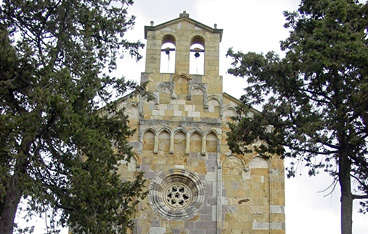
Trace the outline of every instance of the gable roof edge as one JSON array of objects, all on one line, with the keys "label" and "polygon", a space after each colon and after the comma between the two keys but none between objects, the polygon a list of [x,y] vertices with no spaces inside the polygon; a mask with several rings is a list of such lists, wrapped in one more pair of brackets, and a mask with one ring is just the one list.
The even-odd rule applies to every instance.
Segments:
[{"label": "gable roof edge", "polygon": [[[225,96],[230,99],[234,101],[237,105],[241,104],[242,102],[238,99],[225,92],[223,92],[223,96]],[[255,113],[261,113],[260,111],[252,107],[250,107],[249,110]]]},{"label": "gable roof edge", "polygon": [[177,21],[184,20],[191,22],[196,26],[208,31],[212,33],[219,33],[220,35],[220,43],[222,39],[223,29],[221,29],[213,28],[197,21],[191,18],[190,19],[188,14],[181,13],[179,17],[175,19],[159,24],[155,26],[145,26],[144,29],[144,38],[147,39],[147,32],[150,31],[155,31],[166,26],[166,25],[171,24]]}]

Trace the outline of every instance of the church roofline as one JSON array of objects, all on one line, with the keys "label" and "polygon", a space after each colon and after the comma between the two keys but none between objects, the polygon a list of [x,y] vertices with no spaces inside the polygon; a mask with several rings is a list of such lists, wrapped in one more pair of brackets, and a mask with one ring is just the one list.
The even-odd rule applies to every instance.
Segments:
[{"label": "church roofline", "polygon": [[147,32],[150,31],[155,31],[166,26],[166,25],[174,23],[178,21],[184,20],[188,21],[192,23],[196,26],[208,31],[212,33],[219,33],[220,35],[220,43],[222,39],[223,29],[217,29],[215,23],[215,28],[210,27],[204,24],[190,18],[189,19],[189,14],[184,11],[182,12],[178,18],[165,22],[155,26],[153,26],[153,21],[151,21],[151,26],[145,26],[144,29],[144,36],[146,40],[147,38]]},{"label": "church roofline", "polygon": [[[230,99],[236,103],[238,105],[240,105],[242,102],[238,99],[225,92],[223,92],[223,96],[224,96]],[[260,111],[252,107],[251,106],[249,110],[255,113],[260,113]]]}]

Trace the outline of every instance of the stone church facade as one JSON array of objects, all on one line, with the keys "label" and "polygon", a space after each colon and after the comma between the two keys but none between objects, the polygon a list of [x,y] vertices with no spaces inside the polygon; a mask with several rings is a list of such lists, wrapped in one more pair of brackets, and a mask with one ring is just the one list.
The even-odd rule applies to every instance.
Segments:
[{"label": "stone church facade", "polygon": [[[277,157],[266,159],[259,157],[255,154],[235,155],[229,151],[226,141],[226,133],[229,129],[227,123],[236,113],[235,108],[239,101],[222,90],[223,79],[219,74],[219,45],[221,41],[223,30],[207,26],[190,18],[184,11],[180,17],[164,23],[145,27],[145,39],[147,39],[145,72],[141,74],[141,83],[148,82],[147,89],[154,94],[154,99],[150,101],[138,96],[130,95],[118,101],[119,108],[125,108],[129,120],[130,127],[137,130],[130,140],[135,156],[131,161],[120,166],[119,171],[123,180],[132,179],[139,172],[143,172],[146,179],[146,187],[149,191],[147,198],[141,202],[135,217],[135,227],[131,232],[136,234],[147,233],[183,233],[187,234],[224,233],[285,234],[284,197],[284,170],[283,161]],[[166,72],[162,72],[164,57],[169,67]]]}]

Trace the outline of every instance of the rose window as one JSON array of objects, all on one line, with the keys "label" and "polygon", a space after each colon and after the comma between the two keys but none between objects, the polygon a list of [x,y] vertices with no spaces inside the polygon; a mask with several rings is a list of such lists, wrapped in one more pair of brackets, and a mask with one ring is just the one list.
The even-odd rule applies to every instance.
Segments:
[{"label": "rose window", "polygon": [[186,220],[191,218],[198,214],[198,212],[204,201],[204,188],[198,177],[194,174],[186,170],[180,169],[172,169],[168,171],[160,174],[152,181],[150,188],[150,204],[154,211],[158,214],[169,220]]},{"label": "rose window", "polygon": [[177,184],[171,185],[167,188],[165,193],[166,203],[168,205],[175,208],[182,208],[187,206],[190,202],[192,197],[191,190],[186,186],[183,184],[179,183]]}]

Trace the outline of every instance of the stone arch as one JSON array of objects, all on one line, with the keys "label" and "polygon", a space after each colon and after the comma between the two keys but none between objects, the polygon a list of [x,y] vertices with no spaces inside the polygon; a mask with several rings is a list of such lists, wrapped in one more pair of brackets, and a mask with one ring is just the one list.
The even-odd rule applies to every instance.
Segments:
[{"label": "stone arch", "polygon": [[217,152],[218,144],[219,144],[219,140],[218,135],[216,131],[210,130],[206,135],[206,143],[205,141],[206,147],[206,152],[210,152],[209,153],[213,152]]},{"label": "stone arch", "polygon": [[218,129],[213,128],[209,130],[203,135],[207,135],[206,136],[210,133],[211,133],[215,134],[218,139],[219,139],[220,133],[219,134]]},{"label": "stone arch", "polygon": [[228,106],[224,108],[223,107],[222,114],[222,120],[226,121],[230,121],[232,117],[237,115],[236,108],[234,107]]},{"label": "stone arch", "polygon": [[164,92],[164,93],[173,94],[173,90],[174,91],[172,82],[162,82],[160,83],[159,83],[157,87],[157,91],[161,93]]},{"label": "stone arch", "polygon": [[210,95],[208,98],[209,102],[211,100],[218,102],[219,106],[221,105],[221,102],[219,97],[215,95]]},{"label": "stone arch", "polygon": [[133,179],[136,177],[136,173],[134,172],[137,172],[139,167],[140,167],[141,162],[139,157],[134,153],[133,154],[129,161],[125,159],[119,161],[117,165],[117,173],[120,177],[122,180]]},{"label": "stone arch", "polygon": [[[225,170],[227,169],[225,168],[231,169],[235,168],[239,168],[241,170],[245,171],[245,164],[244,160],[240,157],[236,155],[229,155],[224,158],[222,162],[222,169]],[[225,172],[227,171],[224,172],[227,174],[229,174]]]},{"label": "stone arch", "polygon": [[177,127],[179,128],[175,128],[173,131],[174,135],[175,134],[180,131],[181,131],[185,134],[189,133],[188,132],[188,130],[187,130],[183,127]]},{"label": "stone arch", "polygon": [[[248,198],[246,188],[245,179],[249,173],[244,170],[244,162],[238,157],[231,155],[224,158],[222,165],[222,170],[223,188],[226,192],[226,196],[231,199],[226,200],[229,202],[226,204],[232,207],[239,206],[239,200],[246,198]],[[242,197],[240,194],[242,194],[247,197]],[[239,219],[243,218],[239,215]]]},{"label": "stone arch", "polygon": [[204,67],[205,47],[205,41],[203,37],[198,35],[196,35],[191,39],[190,50],[190,62],[189,73],[191,74],[204,75]]},{"label": "stone arch", "polygon": [[246,171],[249,171],[249,168],[247,168],[247,163],[241,155],[235,154],[232,154],[228,155],[222,155],[225,157],[221,157],[221,162],[220,160],[221,167],[224,167],[225,163],[226,162],[230,159],[233,158],[237,158],[241,164],[241,168]]},{"label": "stone arch", "polygon": [[186,74],[175,74],[173,78],[174,84],[174,90],[175,94],[181,95],[186,94],[184,95],[188,95],[189,91],[189,88],[192,78]]},{"label": "stone arch", "polygon": [[208,110],[209,112],[213,112],[220,113],[221,104],[217,97],[212,96],[208,98],[208,103],[207,101],[208,106]]},{"label": "stone arch", "polygon": [[192,81],[189,85],[189,92],[188,99],[192,100],[193,99],[197,101],[197,103],[203,103],[204,107],[204,109],[206,109],[208,108],[207,103],[207,88],[205,84],[197,83],[192,83]]},{"label": "stone arch", "polygon": [[177,153],[184,154],[186,151],[186,141],[187,131],[181,128],[174,130],[174,152]]},{"label": "stone arch", "polygon": [[[160,98],[158,93],[157,95],[157,91],[156,93],[152,93],[151,95],[152,99],[148,100],[149,99],[142,97],[144,98],[141,98],[140,104],[142,104],[141,106],[143,106],[143,104],[148,104],[149,105],[151,110],[159,108],[158,107]],[[139,110],[142,111],[142,109]],[[143,107],[139,107],[141,108]]]},{"label": "stone arch", "polygon": [[201,46],[205,47],[205,40],[202,36],[198,35],[194,36],[193,36],[191,40],[191,45],[198,44],[203,45]]},{"label": "stone arch", "polygon": [[130,172],[137,171],[137,162],[138,164],[136,157],[133,155],[128,162],[128,160],[121,160],[122,165],[123,164],[127,164],[125,165],[129,168],[126,169]]},{"label": "stone arch", "polygon": [[203,141],[202,143],[203,136],[203,132],[202,132],[198,130],[194,130],[190,135],[190,152],[198,152],[198,153],[202,151],[202,147]]},{"label": "stone arch", "polygon": [[163,127],[159,130],[157,131],[157,135],[160,135],[163,131],[167,131],[169,134],[170,136],[172,131],[169,127],[165,126]]},{"label": "stone arch", "polygon": [[200,88],[196,87],[198,88],[193,89],[192,94],[193,96],[198,95],[202,95],[203,96],[204,95],[204,91]]},{"label": "stone arch", "polygon": [[176,39],[173,35],[169,34],[166,34],[162,39],[161,44],[160,65],[160,73],[175,73],[175,68],[176,48]]},{"label": "stone arch", "polygon": [[190,134],[194,134],[192,133],[196,132],[202,137],[206,136],[205,135],[205,134],[200,128],[196,127],[192,129],[191,128]]},{"label": "stone arch", "polygon": [[139,168],[141,166],[142,162],[142,160],[140,156],[135,152],[133,152],[133,157],[136,161],[136,167]]},{"label": "stone arch", "polygon": [[258,156],[253,157],[249,163],[249,168],[252,169],[257,169],[261,168],[263,169],[267,168],[267,169],[269,168],[269,164],[268,161],[267,161],[263,158],[257,155]]},{"label": "stone arch", "polygon": [[152,151],[154,150],[155,140],[156,133],[154,129],[152,128],[148,128],[150,129],[145,130],[143,134],[142,141],[143,150],[148,150]]},{"label": "stone arch", "polygon": [[171,34],[168,34],[164,35],[162,39],[161,44],[162,45],[169,42],[175,45],[176,45],[176,40],[175,36],[174,36]]},{"label": "stone arch", "polygon": [[[250,194],[254,199],[254,203],[261,209],[268,209],[270,206],[271,197],[270,184],[270,178],[269,163],[270,162],[259,156],[255,156],[250,160],[249,165],[249,170],[250,168],[249,175],[250,180],[248,183],[252,188]],[[267,214],[263,213],[260,217],[266,218]]]},{"label": "stone arch", "polygon": [[170,151],[170,147],[171,131],[169,128],[165,127],[161,129],[158,134],[158,149],[159,151],[168,152]]},{"label": "stone arch", "polygon": [[192,90],[191,95],[192,93],[191,98],[194,103],[197,103],[201,105],[204,105],[205,92],[202,88],[198,87],[196,87]]},{"label": "stone arch", "polygon": [[202,94],[200,95],[206,95],[207,97],[207,89],[205,85],[200,83],[191,83],[190,86],[190,93],[192,96],[193,94],[196,95]]},{"label": "stone arch", "polygon": [[160,82],[157,87],[157,91],[159,94],[161,103],[164,104],[168,104],[170,103],[170,99],[175,98],[173,83],[171,82]]}]

